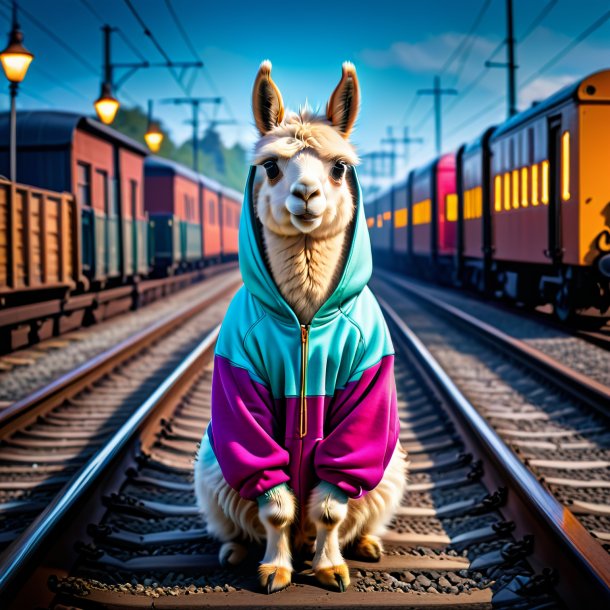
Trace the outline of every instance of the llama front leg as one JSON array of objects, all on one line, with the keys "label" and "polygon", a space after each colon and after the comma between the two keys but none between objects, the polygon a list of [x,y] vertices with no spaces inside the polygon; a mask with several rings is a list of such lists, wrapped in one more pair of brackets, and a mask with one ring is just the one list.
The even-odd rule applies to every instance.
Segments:
[{"label": "llama front leg", "polygon": [[339,539],[339,530],[340,526],[347,516],[348,506],[347,496],[336,486],[323,482],[313,490],[309,503],[308,510],[309,516],[316,526],[316,549],[312,565],[316,579],[326,586],[338,589],[339,591],[344,592],[350,584],[349,571],[341,553]]},{"label": "llama front leg", "polygon": [[266,531],[266,550],[259,569],[259,580],[262,586],[269,593],[281,590],[290,584],[292,572],[292,560],[289,537],[291,525],[294,521],[296,513],[296,501],[294,495],[286,485],[280,485],[271,489],[258,499],[259,507],[259,518]]}]

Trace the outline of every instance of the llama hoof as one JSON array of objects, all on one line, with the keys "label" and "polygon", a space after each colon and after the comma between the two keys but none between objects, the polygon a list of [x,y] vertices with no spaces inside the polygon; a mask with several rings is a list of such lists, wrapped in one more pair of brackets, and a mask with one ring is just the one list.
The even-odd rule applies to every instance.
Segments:
[{"label": "llama hoof", "polygon": [[267,592],[269,594],[279,591],[287,587],[291,582],[291,570],[269,564],[262,564],[259,568],[259,581],[261,585]]},{"label": "llama hoof", "polygon": [[364,535],[358,539],[354,545],[353,550],[353,554],[359,559],[366,561],[377,562],[380,560],[383,550],[380,540],[376,536],[368,535]]},{"label": "llama hoof", "polygon": [[243,562],[247,555],[247,550],[245,546],[236,542],[227,542],[221,545],[219,552],[219,561],[222,567],[233,567],[238,565]]},{"label": "llama hoof", "polygon": [[315,570],[315,577],[321,584],[329,588],[337,590],[341,592],[345,592],[350,583],[349,570],[346,564],[334,566],[327,568],[319,568]]}]

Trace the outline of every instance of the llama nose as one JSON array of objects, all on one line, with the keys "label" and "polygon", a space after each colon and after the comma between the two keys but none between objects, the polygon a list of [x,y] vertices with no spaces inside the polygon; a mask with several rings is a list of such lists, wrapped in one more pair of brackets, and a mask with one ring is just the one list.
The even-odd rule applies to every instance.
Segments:
[{"label": "llama nose", "polygon": [[320,195],[320,191],[317,185],[313,184],[295,183],[291,187],[290,191],[293,196],[306,202],[312,198]]}]

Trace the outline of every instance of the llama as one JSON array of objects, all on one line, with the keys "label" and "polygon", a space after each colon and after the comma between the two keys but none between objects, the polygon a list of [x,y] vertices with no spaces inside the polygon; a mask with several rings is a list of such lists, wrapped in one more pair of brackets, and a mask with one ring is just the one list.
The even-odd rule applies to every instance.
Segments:
[{"label": "llama", "polygon": [[353,64],[343,64],[342,78],[328,101],[326,116],[316,116],[309,108],[285,115],[282,97],[271,77],[271,63],[262,62],[253,88],[253,113],[260,136],[247,186],[240,229],[240,267],[245,284],[231,302],[216,345],[212,398],[212,414],[195,467],[195,490],[200,508],[206,516],[208,532],[222,542],[219,558],[223,565],[237,565],[245,558],[247,541],[266,542],[265,553],[259,568],[259,582],[270,593],[284,588],[292,582],[292,552],[313,553],[312,568],[317,581],[327,587],[344,592],[351,581],[341,550],[347,548],[358,558],[377,562],[383,550],[379,537],[401,502],[406,486],[406,456],[398,441],[399,427],[393,371],[393,348],[379,306],[366,285],[372,272],[370,244],[354,169],[359,159],[349,139],[359,108],[359,85]]}]

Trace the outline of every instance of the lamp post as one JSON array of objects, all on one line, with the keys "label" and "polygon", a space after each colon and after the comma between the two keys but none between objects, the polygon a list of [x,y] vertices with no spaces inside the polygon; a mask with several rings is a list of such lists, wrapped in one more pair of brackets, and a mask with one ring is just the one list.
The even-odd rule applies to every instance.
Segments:
[{"label": "lamp post", "polygon": [[[108,125],[112,123],[120,106],[119,101],[114,97],[113,92],[118,92],[123,83],[140,69],[164,67],[173,70],[181,69],[183,76],[189,68],[200,68],[204,66],[201,61],[189,62],[173,62],[168,59],[163,63],[152,63],[147,61],[126,63],[122,62],[116,63],[111,62],[111,35],[117,29],[105,24],[102,28],[103,32],[103,79],[99,98],[93,103],[98,117],[103,123]],[[115,70],[125,70],[124,74],[115,80]]]},{"label": "lamp post", "polygon": [[104,33],[104,79],[102,83],[100,96],[94,103],[95,110],[101,122],[108,125],[113,122],[120,105],[117,99],[113,96],[112,91],[113,80],[112,71],[112,66],[110,60],[110,38],[112,30],[110,26],[106,25],[102,28]]},{"label": "lamp post", "polygon": [[153,120],[153,100],[148,100],[148,123],[147,130],[144,136],[145,141],[150,150],[154,153],[158,152],[163,141],[164,136],[157,121]]},{"label": "lamp post", "polygon": [[17,5],[14,0],[12,7],[12,26],[7,47],[0,54],[0,60],[6,76],[10,83],[11,110],[10,115],[10,181],[16,182],[16,99],[19,83],[23,81],[25,77],[30,64],[35,56],[23,46],[23,34],[20,30],[17,20]]}]

